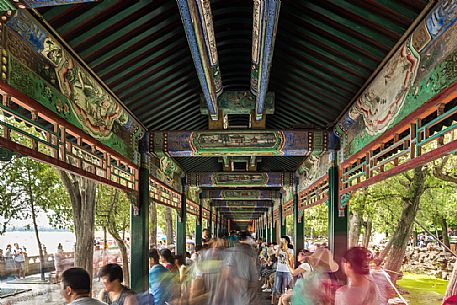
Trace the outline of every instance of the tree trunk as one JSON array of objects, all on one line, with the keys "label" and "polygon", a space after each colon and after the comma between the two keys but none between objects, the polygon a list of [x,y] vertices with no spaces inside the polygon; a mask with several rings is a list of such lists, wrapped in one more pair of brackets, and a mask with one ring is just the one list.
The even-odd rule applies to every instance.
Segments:
[{"label": "tree trunk", "polygon": [[151,248],[157,247],[157,211],[156,204],[153,199],[150,201],[149,210],[149,214],[150,230],[149,243]]},{"label": "tree trunk", "polygon": [[[450,248],[450,244],[448,236],[448,229],[447,220],[443,215],[441,219],[442,236],[442,240],[445,245],[449,248]],[[445,251],[447,251],[446,249]]]},{"label": "tree trunk", "polygon": [[367,220],[364,225],[365,229],[365,230],[363,238],[363,244],[362,242],[363,247],[368,248],[368,246],[372,233],[372,222],[371,220]]},{"label": "tree trunk", "polygon": [[69,194],[70,200],[72,205],[74,226],[76,240],[75,251],[75,267],[80,267],[86,269],[92,278],[93,270],[94,235],[95,228],[96,186],[95,182],[86,178],[67,173],[63,171],[59,171],[62,180]]},{"label": "tree trunk", "polygon": [[447,286],[447,289],[444,298],[445,299],[453,295],[456,295],[457,293],[457,260],[454,264],[453,270]]},{"label": "tree trunk", "polygon": [[36,220],[36,212],[35,214],[33,203],[32,206],[32,217],[33,225],[35,233],[37,243],[39,251],[40,263],[40,268],[41,280],[44,281],[45,281],[44,265],[44,257],[43,253],[42,244],[39,237],[38,226]]},{"label": "tree trunk", "polygon": [[173,235],[172,216],[172,211],[170,207],[167,207],[166,206],[164,215],[165,219],[165,227],[167,239],[167,245],[173,244]]},{"label": "tree trunk", "polygon": [[[35,197],[31,186],[33,182],[32,179],[30,172],[30,170],[27,166],[28,184],[29,192],[29,196],[31,208],[31,213],[34,230],[38,247],[40,260],[40,270],[41,280],[45,282],[44,263],[44,258],[42,246],[39,236],[37,221],[36,219],[37,217],[35,209],[34,201],[35,201],[34,197]],[[25,275],[25,270],[24,273]]]},{"label": "tree trunk", "polygon": [[410,181],[410,188],[407,196],[403,197],[404,203],[404,207],[400,218],[396,228],[391,238],[391,248],[385,263],[385,268],[390,274],[393,282],[396,282],[404,257],[405,252],[413,226],[416,215],[419,208],[421,197],[425,189],[425,181],[427,173],[427,169],[423,167],[414,168],[414,175]]},{"label": "tree trunk", "polygon": [[129,272],[128,255],[127,248],[124,241],[120,236],[116,229],[115,228],[115,224],[113,223],[112,222],[108,228],[108,230],[110,234],[115,240],[121,252],[123,268],[124,285],[129,286]]},{"label": "tree trunk", "polygon": [[350,225],[349,230],[349,234],[348,247],[351,248],[357,246],[361,232],[361,223],[363,220],[359,211],[352,211],[349,218]]}]

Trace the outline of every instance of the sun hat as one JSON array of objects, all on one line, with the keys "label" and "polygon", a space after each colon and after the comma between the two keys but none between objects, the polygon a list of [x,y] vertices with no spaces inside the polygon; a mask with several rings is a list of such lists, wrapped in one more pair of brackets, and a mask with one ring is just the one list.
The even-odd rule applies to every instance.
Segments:
[{"label": "sun hat", "polygon": [[315,268],[319,267],[327,272],[336,272],[339,268],[338,264],[333,260],[333,256],[332,254],[327,248],[323,247],[320,247],[316,249],[316,250],[313,254],[308,257],[309,261],[311,265]]}]

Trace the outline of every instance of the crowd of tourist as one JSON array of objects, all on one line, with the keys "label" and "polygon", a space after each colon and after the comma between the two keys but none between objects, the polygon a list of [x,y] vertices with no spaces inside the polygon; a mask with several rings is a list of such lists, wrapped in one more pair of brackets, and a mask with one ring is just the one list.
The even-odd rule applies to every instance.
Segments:
[{"label": "crowd of tourist", "polygon": [[[362,247],[355,247],[348,250],[338,265],[325,244],[308,247],[295,252],[289,236],[282,236],[278,243],[266,243],[254,238],[247,232],[234,232],[222,238],[210,238],[207,229],[203,233],[203,245],[196,247],[194,252],[178,256],[166,247],[151,248],[149,252],[149,290],[137,295],[123,284],[124,280],[122,267],[114,262],[107,262],[96,274],[103,286],[103,290],[93,294],[90,275],[82,268],[63,268],[63,248],[59,245],[54,260],[57,278],[62,281],[62,295],[67,303],[73,305],[144,305],[148,304],[161,305],[181,304],[206,305],[232,305],[265,304],[267,298],[269,303],[283,305],[386,305],[389,298],[393,296],[388,274],[382,268],[382,259],[373,256],[370,251]],[[25,256],[18,244],[13,247],[8,246],[3,257],[10,257],[15,269],[20,267],[20,255]]]},{"label": "crowd of tourist", "polygon": [[[382,270],[382,260],[372,256],[371,252],[362,247],[351,248],[346,252],[339,265],[335,262],[331,253],[325,245],[316,246],[313,252],[300,248],[295,259],[292,242],[288,236],[283,236],[278,243],[267,243],[256,240],[247,232],[241,232],[222,238],[209,239],[207,235],[202,246],[196,248],[194,253],[183,256],[176,255],[166,248],[158,249],[153,247],[149,252],[149,290],[137,296],[132,291],[123,285],[122,268],[116,264],[108,264],[101,269],[99,275],[105,289],[98,294],[98,300],[92,299],[85,289],[81,289],[81,280],[75,284],[66,278],[85,271],[75,268],[65,271],[62,276],[65,299],[71,304],[97,305],[102,304],[127,305],[144,305],[148,304],[161,305],[173,304],[216,305],[232,305],[264,304],[267,296],[272,304],[287,305],[386,305],[392,294],[388,274]],[[340,277],[345,275],[345,281]]]}]

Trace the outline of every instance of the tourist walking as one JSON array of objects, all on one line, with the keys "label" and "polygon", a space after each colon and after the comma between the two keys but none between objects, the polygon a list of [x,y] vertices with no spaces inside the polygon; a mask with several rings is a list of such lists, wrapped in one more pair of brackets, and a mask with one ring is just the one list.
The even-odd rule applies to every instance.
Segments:
[{"label": "tourist walking", "polygon": [[70,268],[63,272],[62,276],[63,288],[62,294],[66,303],[70,305],[106,305],[106,303],[102,302],[91,297],[91,279],[87,271],[81,268]]},{"label": "tourist walking", "polygon": [[335,297],[335,305],[376,305],[380,304],[379,292],[376,284],[371,280],[369,264],[371,256],[371,254],[365,247],[353,247],[347,251],[342,260],[341,266],[348,279],[347,284],[337,290]]},{"label": "tourist walking", "polygon": [[127,287],[123,285],[123,272],[122,268],[117,264],[113,263],[109,263],[101,268],[99,272],[99,276],[104,287],[104,289],[99,293],[98,299],[110,305],[136,305],[137,303],[136,297],[134,292]]},{"label": "tourist walking", "polygon": [[259,289],[258,274],[256,266],[256,260],[257,256],[255,251],[250,244],[250,237],[247,231],[242,231],[239,235],[239,241],[235,247],[230,247],[225,250],[221,271],[220,291],[219,298],[215,304],[222,305],[230,305],[234,304],[241,305],[253,305],[260,304],[258,293]]}]

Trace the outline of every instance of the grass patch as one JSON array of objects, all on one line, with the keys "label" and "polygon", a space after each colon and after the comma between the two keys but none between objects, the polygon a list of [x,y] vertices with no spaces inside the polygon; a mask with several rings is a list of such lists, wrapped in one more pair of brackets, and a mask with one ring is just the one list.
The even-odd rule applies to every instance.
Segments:
[{"label": "grass patch", "polygon": [[397,282],[401,289],[408,291],[411,294],[403,296],[408,300],[410,305],[442,305],[442,299],[445,293],[448,282],[447,280],[437,279],[431,276],[422,274],[405,273],[402,279]]}]

